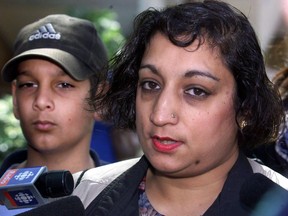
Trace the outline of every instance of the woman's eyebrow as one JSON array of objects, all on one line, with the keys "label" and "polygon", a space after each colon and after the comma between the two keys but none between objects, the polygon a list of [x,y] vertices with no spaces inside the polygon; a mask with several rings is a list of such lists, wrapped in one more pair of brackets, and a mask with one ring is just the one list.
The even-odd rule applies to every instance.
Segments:
[{"label": "woman's eyebrow", "polygon": [[189,77],[198,76],[202,76],[210,78],[216,81],[220,81],[220,79],[210,73],[206,71],[193,70],[189,70],[186,72],[185,73],[184,77]]},{"label": "woman's eyebrow", "polygon": [[158,71],[155,66],[154,66],[150,64],[146,64],[144,65],[140,65],[140,66],[139,70],[147,68],[148,69],[155,74],[158,74]]},{"label": "woman's eyebrow", "polygon": [[[194,70],[187,70],[189,71],[185,72],[184,77],[188,77],[187,78],[195,76],[202,76],[210,78],[216,81],[220,81],[220,79],[210,73],[206,71]],[[139,69],[139,70],[147,68],[148,69],[153,73],[156,74],[158,74],[158,71],[155,66],[154,66],[150,64],[144,64],[146,65],[141,65]]]}]

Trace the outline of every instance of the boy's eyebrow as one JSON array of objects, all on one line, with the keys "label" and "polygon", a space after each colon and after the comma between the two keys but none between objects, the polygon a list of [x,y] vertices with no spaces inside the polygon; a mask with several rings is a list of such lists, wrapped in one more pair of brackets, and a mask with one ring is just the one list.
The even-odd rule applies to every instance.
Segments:
[{"label": "boy's eyebrow", "polygon": [[[220,81],[221,80],[217,77],[211,74],[210,72],[206,71],[195,70],[193,69],[194,70],[189,70],[185,72],[184,77],[188,78],[190,77],[197,76],[201,76],[210,78],[216,81]],[[158,74],[158,71],[155,66],[154,66],[150,64],[144,64],[146,65],[141,65],[139,69],[139,70],[147,68],[151,70],[152,73],[157,74]]]},{"label": "boy's eyebrow", "polygon": [[[17,69],[17,76],[21,75],[25,75],[25,74],[29,73],[29,70],[23,69]],[[57,69],[57,74],[55,75],[60,76],[69,76],[71,75],[67,73],[62,69],[58,70]]]}]

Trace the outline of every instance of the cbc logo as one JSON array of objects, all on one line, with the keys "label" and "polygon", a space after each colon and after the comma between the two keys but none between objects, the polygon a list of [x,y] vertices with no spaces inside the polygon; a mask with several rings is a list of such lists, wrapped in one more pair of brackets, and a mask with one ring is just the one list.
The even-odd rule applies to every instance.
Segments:
[{"label": "cbc logo", "polygon": [[15,200],[19,202],[20,203],[24,204],[28,204],[32,202],[34,199],[34,197],[33,196],[26,193],[23,193],[21,192],[15,195]]},{"label": "cbc logo", "polygon": [[14,178],[18,181],[22,181],[31,177],[34,176],[34,173],[30,171],[23,171],[25,172],[20,172],[20,173],[14,176]]}]

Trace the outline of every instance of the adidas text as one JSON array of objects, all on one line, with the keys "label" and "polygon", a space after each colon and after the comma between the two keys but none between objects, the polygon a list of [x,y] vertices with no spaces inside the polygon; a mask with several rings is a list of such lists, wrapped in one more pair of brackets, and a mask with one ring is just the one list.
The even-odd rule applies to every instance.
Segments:
[{"label": "adidas text", "polygon": [[39,39],[54,39],[59,40],[61,38],[61,34],[59,33],[48,33],[50,32],[42,33],[39,32],[35,34],[30,36],[29,39],[29,41],[31,41]]}]

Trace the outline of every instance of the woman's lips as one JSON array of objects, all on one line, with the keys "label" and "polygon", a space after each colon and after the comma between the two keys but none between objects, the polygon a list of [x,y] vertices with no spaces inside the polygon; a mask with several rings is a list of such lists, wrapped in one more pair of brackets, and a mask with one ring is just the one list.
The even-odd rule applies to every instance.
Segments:
[{"label": "woman's lips", "polygon": [[181,142],[168,137],[165,137],[153,136],[152,139],[153,144],[155,149],[160,152],[170,152],[177,148],[178,147],[183,143]]}]

